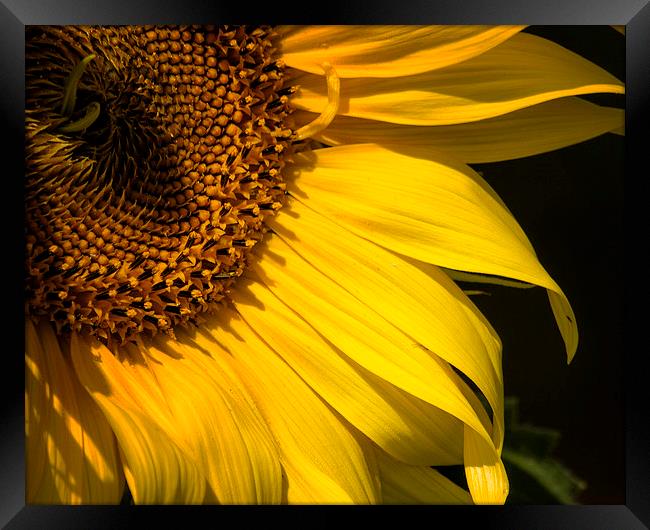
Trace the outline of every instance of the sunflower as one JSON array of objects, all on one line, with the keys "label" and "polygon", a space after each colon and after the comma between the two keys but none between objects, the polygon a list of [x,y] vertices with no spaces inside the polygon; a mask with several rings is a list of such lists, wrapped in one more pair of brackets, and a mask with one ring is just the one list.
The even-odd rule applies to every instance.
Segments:
[{"label": "sunflower", "polygon": [[[364,26],[360,27],[68,26],[26,28],[26,458],[28,503],[119,503],[127,490],[135,503],[504,503],[509,485],[501,458],[504,434],[500,337],[456,282],[464,280],[540,286],[546,289],[570,361],[577,349],[577,321],[563,292],[541,265],[528,239],[498,195],[468,164],[523,157],[567,146],[622,127],[622,110],[598,106],[576,96],[598,92],[623,93],[623,83],[581,57],[515,26]],[[464,465],[467,489],[440,473],[450,465]]]}]

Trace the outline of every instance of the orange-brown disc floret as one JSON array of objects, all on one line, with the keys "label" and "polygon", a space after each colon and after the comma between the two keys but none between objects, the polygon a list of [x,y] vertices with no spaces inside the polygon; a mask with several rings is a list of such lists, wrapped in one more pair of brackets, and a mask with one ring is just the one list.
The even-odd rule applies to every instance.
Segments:
[{"label": "orange-brown disc floret", "polygon": [[291,155],[288,96],[293,88],[283,86],[283,65],[275,60],[271,29],[262,27],[159,26],[67,27],[28,27],[26,37],[26,303],[28,315],[51,319],[60,331],[89,331],[102,340],[126,340],[139,332],[171,331],[177,325],[193,321],[228,298],[229,288],[245,268],[248,252],[265,234],[265,219],[281,208],[285,187],[282,181],[282,168]]}]

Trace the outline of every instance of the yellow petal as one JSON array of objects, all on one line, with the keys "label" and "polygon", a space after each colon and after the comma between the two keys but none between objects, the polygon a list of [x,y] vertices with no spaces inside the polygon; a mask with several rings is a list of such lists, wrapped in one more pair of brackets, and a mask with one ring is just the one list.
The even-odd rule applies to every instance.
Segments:
[{"label": "yellow petal", "polygon": [[[456,285],[441,271],[433,267],[426,273],[399,256],[353,234],[325,217],[314,212],[298,201],[292,200],[271,223],[274,232],[297,253],[330,279],[383,317],[410,337],[467,375],[486,396],[500,424],[503,413],[503,389],[498,341],[480,332],[466,314],[465,304],[471,304]],[[270,241],[268,250],[275,252],[274,242]],[[494,438],[496,444],[503,433],[499,424],[500,435]]]},{"label": "yellow petal", "polygon": [[337,415],[319,399],[316,395],[236,313],[225,309],[204,325],[194,339],[222,365],[229,364],[235,368],[247,385],[272,431],[280,451],[280,457],[287,480],[287,501],[292,503],[374,503],[381,500],[360,446]]},{"label": "yellow petal", "polygon": [[496,457],[494,452],[485,443],[484,439],[479,436],[472,430],[465,427],[465,467],[468,484],[474,502],[478,504],[503,504],[509,492],[509,484],[505,469],[500,458]]},{"label": "yellow petal", "polygon": [[572,310],[562,291],[546,272],[537,259],[530,243],[512,216],[485,189],[486,184],[476,182],[480,178],[467,166],[441,156],[438,162],[429,161],[421,149],[412,149],[407,156],[376,145],[364,144],[321,149],[307,155],[296,155],[295,181],[289,184],[290,191],[313,209],[360,236],[392,250],[418,260],[447,268],[506,277],[548,288],[552,308],[565,343],[569,360],[574,356],[577,345],[577,328]]},{"label": "yellow petal", "polygon": [[462,463],[462,423],[449,414],[404,392],[350,360],[332,344],[326,342],[302,319],[260,283],[248,282],[240,287],[236,300],[236,308],[246,321],[323,399],[354,426],[394,457],[413,464],[430,465],[447,465]]},{"label": "yellow petal", "polygon": [[322,73],[321,64],[328,62],[334,66],[340,77],[391,77],[409,75],[440,68],[474,57],[498,45],[521,30],[524,26],[415,26],[347,25],[343,26],[291,26],[279,28],[281,57],[288,66],[316,74]]},{"label": "yellow petal", "polygon": [[375,450],[380,473],[384,504],[473,504],[469,493],[449,480],[439,472],[429,467],[423,466],[414,466],[402,463],[392,458],[380,449]]},{"label": "yellow petal", "polygon": [[[265,503],[280,502],[282,493],[281,474],[277,453],[269,431],[234,373],[218,365],[201,351],[186,344],[167,338],[158,337],[144,348],[129,347],[128,362],[122,363],[123,369],[131,374],[139,388],[133,390],[139,394],[140,402],[148,404],[148,411],[155,407],[152,415],[173,443],[187,455],[206,478],[218,503]],[[151,405],[158,400],[163,406]]]},{"label": "yellow petal", "polygon": [[42,323],[36,328],[31,321],[26,321],[26,498],[28,503],[41,504],[119,504],[123,493],[124,482],[113,434],[106,420],[76,379],[71,367],[64,357],[57,338],[49,323]]},{"label": "yellow petal", "polygon": [[[549,101],[493,118],[465,124],[433,126],[402,125],[339,115],[316,139],[329,145],[337,145],[370,142],[389,146],[399,152],[401,146],[431,148],[432,154],[439,150],[447,152],[467,163],[485,163],[513,159],[545,153],[584,141],[608,132],[617,133],[624,125],[624,110],[599,106],[575,97]],[[300,122],[313,120],[314,114],[302,112],[294,116]]]},{"label": "yellow petal", "polygon": [[161,425],[165,407],[164,402],[155,401],[126,366],[122,363],[102,344],[73,335],[71,345],[72,360],[80,380],[107,418],[118,440],[125,468],[126,479],[135,502],[139,504],[167,504],[171,503],[192,504],[203,502],[206,490],[205,477],[192,459],[167,433]]},{"label": "yellow petal", "polygon": [[192,454],[200,469],[204,471],[218,501],[225,504],[244,503],[280,503],[282,494],[282,481],[278,454],[270,432],[236,374],[223,363],[217,363],[206,357],[205,352],[191,345],[188,340],[174,340],[159,336],[146,348],[147,366],[166,400],[174,423],[174,436]]},{"label": "yellow petal", "polygon": [[391,324],[318,271],[292,251],[279,237],[271,236],[258,248],[263,257],[251,267],[273,293],[303,318],[317,331],[354,361],[369,371],[411,394],[451,414],[470,426],[483,436],[488,444],[492,444],[490,436],[460,389],[459,376],[434,354],[401,332]]},{"label": "yellow petal", "polygon": [[[556,98],[602,92],[624,94],[624,85],[604,70],[558,45],[537,36],[520,33],[478,57],[442,69],[410,76],[382,79],[342,79],[339,114],[400,124],[421,125],[446,125],[470,122],[495,117]],[[292,104],[301,109],[320,113],[328,101],[322,77],[312,74],[296,75],[293,81],[302,88],[292,97]]]}]

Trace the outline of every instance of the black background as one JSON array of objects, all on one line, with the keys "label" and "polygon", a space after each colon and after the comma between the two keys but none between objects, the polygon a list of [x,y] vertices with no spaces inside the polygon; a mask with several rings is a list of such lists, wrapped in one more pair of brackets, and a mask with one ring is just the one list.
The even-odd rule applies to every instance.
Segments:
[{"label": "black background", "polygon": [[[486,288],[492,295],[472,297],[502,337],[505,394],[520,397],[520,421],[559,430],[563,434],[554,456],[588,484],[578,499],[583,504],[621,504],[625,502],[623,370],[623,241],[624,137],[607,134],[589,141],[549,153],[505,162],[473,165],[495,189],[512,212],[531,241],[541,262],[567,295],[576,315],[580,337],[577,353],[572,363],[567,366],[564,345],[554,320],[545,289]],[[525,31],[548,38],[596,63],[623,81],[625,76],[625,37],[608,26],[532,26]],[[598,103],[624,108],[624,95],[601,95],[586,98]]]}]

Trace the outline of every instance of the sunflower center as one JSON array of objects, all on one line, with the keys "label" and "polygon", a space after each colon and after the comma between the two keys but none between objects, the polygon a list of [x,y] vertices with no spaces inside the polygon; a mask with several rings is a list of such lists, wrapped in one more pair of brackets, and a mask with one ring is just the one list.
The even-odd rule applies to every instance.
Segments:
[{"label": "sunflower center", "polygon": [[249,252],[266,230],[264,221],[281,207],[285,188],[280,174],[291,150],[288,97],[292,90],[283,86],[283,66],[273,59],[272,31],[262,27],[28,27],[26,37],[26,230],[27,314],[51,319],[59,331],[89,331],[102,340],[127,340],[138,332],[171,332],[176,325],[194,321],[226,299],[233,282],[243,272]]}]

